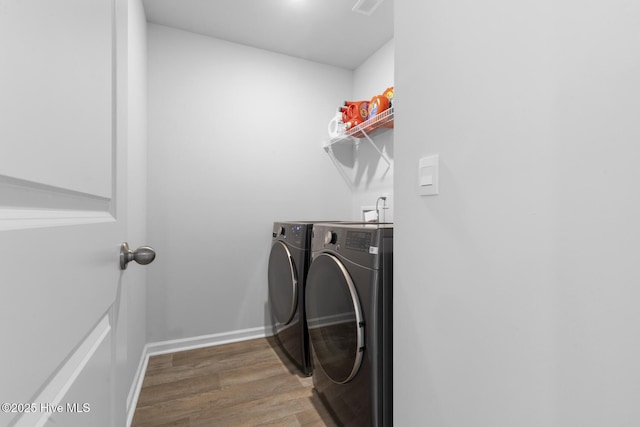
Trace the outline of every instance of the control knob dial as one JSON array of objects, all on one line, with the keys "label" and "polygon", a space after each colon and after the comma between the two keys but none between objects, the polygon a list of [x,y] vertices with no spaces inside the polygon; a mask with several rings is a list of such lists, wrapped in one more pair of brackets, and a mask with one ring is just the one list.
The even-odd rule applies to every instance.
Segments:
[{"label": "control knob dial", "polygon": [[325,234],[325,236],[324,240],[325,244],[335,244],[337,240],[337,235],[336,233],[331,231],[327,231]]}]

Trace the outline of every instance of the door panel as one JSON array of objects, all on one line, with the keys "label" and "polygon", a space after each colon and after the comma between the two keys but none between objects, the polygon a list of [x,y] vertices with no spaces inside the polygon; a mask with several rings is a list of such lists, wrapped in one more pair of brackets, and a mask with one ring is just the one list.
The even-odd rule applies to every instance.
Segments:
[{"label": "door panel", "polygon": [[312,260],[307,279],[306,296],[306,309],[311,347],[320,365],[329,378],[336,383],[345,383],[350,381],[358,371],[361,365],[364,348],[364,323],[359,300],[354,284],[348,272],[344,266],[335,256],[328,254],[321,254]]},{"label": "door panel", "polygon": [[298,293],[298,282],[294,260],[288,248],[284,243],[278,241],[273,244],[269,257],[268,270],[269,300],[271,305],[271,309],[277,323],[278,327],[289,324],[294,317],[297,309]]},{"label": "door panel", "polygon": [[[113,334],[110,329],[103,337],[95,342],[88,355],[87,363],[83,367],[77,378],[73,378],[69,389],[65,394],[60,405],[64,404],[62,411],[52,414],[45,425],[49,427],[57,427],[61,426],[70,427],[85,427],[89,425],[101,425],[108,426],[108,422],[111,418],[111,407],[105,405],[101,402],[110,402],[111,388],[107,386],[113,381],[110,371],[103,368],[111,365],[111,355]],[[95,387],[94,384],[101,384],[105,387]],[[100,424],[93,424],[97,420],[102,420]]]},{"label": "door panel", "polygon": [[5,1],[0,4],[0,57],[3,65],[0,69],[0,112],[3,142],[0,154],[0,172],[3,176],[107,198],[111,196],[112,186],[112,19],[112,0],[87,1],[83,0],[45,1],[29,0],[25,1]]},{"label": "door panel", "polygon": [[[33,421],[70,425],[106,426],[111,424],[115,407],[112,403],[115,344],[111,326],[121,273],[118,266],[118,249],[125,236],[126,137],[121,121],[126,99],[118,82],[127,52],[116,48],[116,29],[123,26],[115,17],[115,0],[26,0],[0,2],[0,111],[0,270],[3,294],[0,300],[2,348],[0,355],[0,394],[5,402],[34,403],[38,414],[0,413],[0,425],[34,425]],[[89,403],[90,411],[59,414],[46,410],[46,404]]]}]

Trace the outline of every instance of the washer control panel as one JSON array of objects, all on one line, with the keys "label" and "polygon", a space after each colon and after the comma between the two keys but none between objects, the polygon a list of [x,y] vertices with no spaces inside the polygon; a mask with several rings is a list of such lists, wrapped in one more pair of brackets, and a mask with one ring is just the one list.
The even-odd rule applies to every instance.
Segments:
[{"label": "washer control panel", "polygon": [[368,231],[348,231],[346,234],[346,238],[345,247],[348,249],[365,252],[369,253],[372,241],[372,233]]}]

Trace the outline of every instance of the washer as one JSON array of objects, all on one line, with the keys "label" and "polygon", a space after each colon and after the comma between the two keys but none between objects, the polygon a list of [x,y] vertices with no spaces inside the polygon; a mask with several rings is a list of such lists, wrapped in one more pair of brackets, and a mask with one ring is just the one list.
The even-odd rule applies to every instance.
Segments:
[{"label": "washer", "polygon": [[346,426],[392,426],[392,308],[393,224],[330,224],[315,224],[313,229],[311,264],[308,272],[306,286],[306,311],[311,347],[314,388],[338,424]]},{"label": "washer", "polygon": [[310,245],[313,222],[275,222],[273,226],[272,245],[268,265],[269,302],[273,332],[276,341],[287,357],[300,372],[307,376],[311,375],[308,333],[304,308],[304,285],[310,262]]}]

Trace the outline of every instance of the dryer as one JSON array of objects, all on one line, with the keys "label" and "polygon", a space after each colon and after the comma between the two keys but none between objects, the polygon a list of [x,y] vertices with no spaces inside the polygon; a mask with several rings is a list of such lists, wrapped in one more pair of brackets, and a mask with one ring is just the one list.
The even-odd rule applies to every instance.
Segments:
[{"label": "dryer", "polygon": [[307,275],[305,306],[309,333],[314,386],[321,399],[340,425],[349,426],[392,426],[392,326],[393,224],[326,224],[314,225],[311,246],[311,264]]},{"label": "dryer", "polygon": [[310,246],[313,223],[309,222],[275,222],[273,226],[272,243],[268,264],[268,294],[273,336],[290,363],[304,375],[311,375],[308,334],[305,316],[304,293],[304,286],[310,262]]}]

